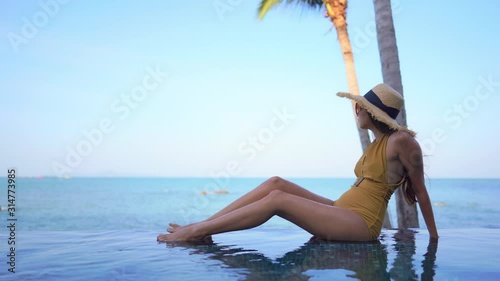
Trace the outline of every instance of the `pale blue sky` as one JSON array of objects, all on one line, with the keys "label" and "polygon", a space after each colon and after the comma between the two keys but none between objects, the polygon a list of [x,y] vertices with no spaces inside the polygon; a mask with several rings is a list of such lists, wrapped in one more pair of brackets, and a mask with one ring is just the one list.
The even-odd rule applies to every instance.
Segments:
[{"label": "pale blue sky", "polygon": [[[0,3],[0,49],[2,97],[0,112],[2,139],[0,166],[4,169],[16,167],[20,176],[55,175],[64,172],[70,176],[211,176],[226,171],[235,176],[332,177],[353,177],[353,169],[361,150],[349,101],[334,96],[337,91],[347,91],[343,61],[334,29],[321,12],[283,7],[271,11],[261,23],[256,18],[257,1],[182,1],[11,1]],[[429,177],[500,177],[499,153],[496,145],[500,142],[498,105],[500,101],[499,9],[497,1],[409,1],[392,1],[409,125],[416,132],[426,155],[426,172]],[[382,81],[376,38],[373,32],[374,16],[372,0],[351,0],[348,12],[349,31],[355,51],[355,63],[362,94]],[[84,133],[98,131],[101,121],[106,131],[92,144]],[[228,10],[217,10],[216,6],[225,3]],[[144,85],[149,89],[141,96],[139,91]],[[137,95],[128,103],[121,98]],[[289,118],[279,119],[276,112]],[[251,146],[253,136],[258,143]],[[157,72],[155,81],[151,72]]]}]

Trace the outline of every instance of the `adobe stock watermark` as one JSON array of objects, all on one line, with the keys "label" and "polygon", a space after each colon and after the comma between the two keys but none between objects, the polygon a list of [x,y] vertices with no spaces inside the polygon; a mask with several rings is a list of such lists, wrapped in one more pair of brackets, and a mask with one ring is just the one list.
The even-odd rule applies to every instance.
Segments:
[{"label": "adobe stock watermark", "polygon": [[[273,109],[273,115],[269,120],[267,126],[262,128],[255,134],[250,135],[238,145],[237,149],[238,155],[237,159],[232,159],[228,161],[223,169],[210,172],[211,181],[206,184],[200,189],[195,189],[195,194],[192,204],[184,203],[185,207],[181,208],[182,215],[185,223],[190,223],[190,218],[194,215],[200,215],[202,210],[208,206],[213,195],[229,186],[231,178],[241,174],[244,164],[254,161],[276,138],[280,134],[282,134],[295,118],[294,114],[290,113],[286,107],[280,109]],[[208,195],[203,197],[202,193]]]},{"label": "adobe stock watermark", "polygon": [[212,2],[212,5],[220,20],[223,21],[224,19],[224,15],[229,12],[233,12],[237,6],[238,7],[243,1],[244,0],[216,0]]},{"label": "adobe stock watermark", "polygon": [[146,73],[143,77],[141,83],[133,87],[128,93],[124,93],[113,101],[110,106],[114,118],[101,118],[96,127],[88,130],[86,129],[82,131],[83,137],[72,146],[66,146],[66,153],[63,162],[56,161],[52,161],[52,169],[56,176],[60,178],[69,177],[74,170],[80,166],[84,159],[90,155],[96,147],[102,144],[106,136],[114,131],[118,120],[122,121],[129,117],[130,113],[138,107],[152,93],[159,88],[164,81],[169,75],[169,73],[161,71],[157,65],[156,68],[146,67],[145,71]]},{"label": "adobe stock watermark", "polygon": [[[456,130],[462,126],[465,120],[471,117],[473,113],[477,111],[482,103],[486,102],[494,94],[498,93],[499,82],[494,81],[493,75],[489,74],[488,76],[479,76],[474,92],[466,96],[461,102],[453,104],[454,105],[443,113],[443,120],[451,129]],[[446,129],[441,127],[435,127],[431,134],[431,137],[426,139],[421,142],[422,149],[426,155],[432,155],[435,151],[437,146],[444,143],[448,138],[448,133]]]},{"label": "adobe stock watermark", "polygon": [[17,53],[20,51],[19,47],[24,44],[24,45],[29,43],[31,39],[35,38],[39,33],[41,29],[48,25],[51,19],[58,15],[62,7],[67,4],[71,0],[42,0],[38,2],[39,9],[30,17],[21,17],[22,24],[23,23],[19,33],[14,32],[10,32],[6,35],[13,50]]}]

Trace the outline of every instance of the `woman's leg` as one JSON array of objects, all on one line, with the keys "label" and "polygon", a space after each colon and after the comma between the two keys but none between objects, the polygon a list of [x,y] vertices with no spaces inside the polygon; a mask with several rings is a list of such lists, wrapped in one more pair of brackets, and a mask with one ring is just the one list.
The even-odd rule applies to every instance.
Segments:
[{"label": "woman's leg", "polygon": [[268,195],[275,190],[280,190],[285,192],[291,194],[324,204],[333,205],[333,201],[318,195],[303,188],[296,184],[284,179],[280,177],[275,176],[270,178],[254,189],[233,202],[229,205],[223,209],[207,219],[206,221],[216,218],[252,203],[261,199]]},{"label": "woman's leg", "polygon": [[[318,195],[303,188],[296,184],[276,176],[270,178],[254,189],[233,202],[212,216],[204,220],[205,221],[212,220],[230,212],[262,199],[273,191],[278,190],[323,204],[329,205],[333,205],[333,201],[324,197]],[[171,228],[167,228],[167,232],[175,232],[180,226],[174,223],[170,223]]]},{"label": "woman's leg", "polygon": [[333,240],[367,241],[371,240],[368,228],[361,216],[354,212],[346,209],[320,203],[276,189],[261,199],[213,219],[204,221],[186,226],[178,229],[175,233],[162,235],[158,235],[158,241],[179,241],[200,240],[207,236],[214,234],[251,228],[259,225],[265,222],[273,216],[277,215],[292,222],[315,236]]}]

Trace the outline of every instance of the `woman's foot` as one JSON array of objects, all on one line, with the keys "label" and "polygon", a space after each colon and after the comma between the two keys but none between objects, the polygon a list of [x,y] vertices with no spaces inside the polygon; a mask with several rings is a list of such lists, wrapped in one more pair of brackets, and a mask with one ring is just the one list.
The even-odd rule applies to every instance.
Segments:
[{"label": "woman's foot", "polygon": [[171,233],[175,233],[177,230],[177,229],[181,228],[181,226],[175,223],[169,223],[169,226],[171,226],[166,229],[167,231],[167,232]]},{"label": "woman's foot", "polygon": [[157,241],[161,242],[174,241],[203,241],[206,243],[211,244],[213,243],[212,236],[208,235],[201,238],[193,237],[191,230],[189,230],[191,225],[181,226],[175,223],[169,223],[170,227],[165,230],[171,234],[161,234],[157,236]]},{"label": "woman's foot", "polygon": [[[190,225],[182,226],[181,226],[175,223],[169,223],[170,228],[169,226],[166,230],[170,233],[174,233],[178,230],[184,227],[188,226]],[[204,242],[209,243],[213,243],[213,240],[211,235],[208,235],[203,238],[203,240]]]},{"label": "woman's foot", "polygon": [[186,241],[202,241],[204,240],[204,236],[199,236],[197,235],[192,227],[179,227],[169,234],[162,234],[158,235],[157,240],[157,241],[161,242]]}]

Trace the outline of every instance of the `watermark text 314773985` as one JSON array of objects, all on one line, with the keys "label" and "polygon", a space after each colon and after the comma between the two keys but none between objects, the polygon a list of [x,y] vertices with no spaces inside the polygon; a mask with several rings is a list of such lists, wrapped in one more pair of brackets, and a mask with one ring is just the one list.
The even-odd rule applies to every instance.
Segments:
[{"label": "watermark text 314773985", "polygon": [[8,271],[15,274],[16,264],[16,224],[17,220],[16,215],[16,178],[16,169],[9,169],[7,172],[7,197],[8,205],[7,212],[8,210],[7,227],[9,234],[7,240],[8,247],[8,252],[7,256],[8,260],[7,262],[8,266]]}]

